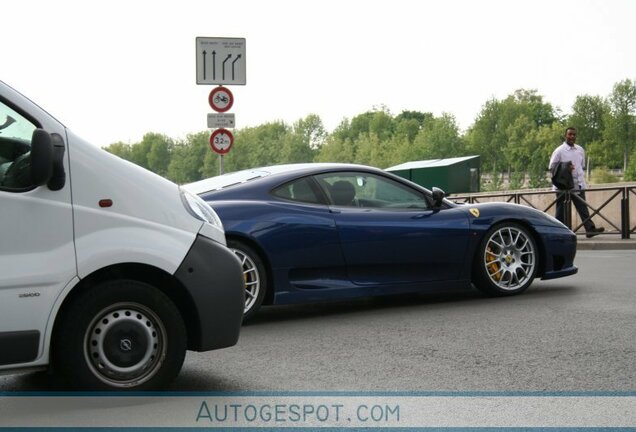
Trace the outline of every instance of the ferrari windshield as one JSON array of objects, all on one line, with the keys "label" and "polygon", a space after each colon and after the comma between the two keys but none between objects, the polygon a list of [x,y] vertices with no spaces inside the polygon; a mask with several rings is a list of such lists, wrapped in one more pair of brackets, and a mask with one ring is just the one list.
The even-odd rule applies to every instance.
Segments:
[{"label": "ferrari windshield", "polygon": [[270,174],[270,172],[257,169],[250,169],[221,175],[185,185],[182,187],[192,193],[199,194],[229,187],[233,185],[244,183],[255,179],[264,177]]}]

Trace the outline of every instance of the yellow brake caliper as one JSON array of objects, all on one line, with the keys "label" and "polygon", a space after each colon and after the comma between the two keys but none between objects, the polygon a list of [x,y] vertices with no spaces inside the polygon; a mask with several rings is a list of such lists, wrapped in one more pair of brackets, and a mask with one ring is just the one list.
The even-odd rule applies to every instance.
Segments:
[{"label": "yellow brake caliper", "polygon": [[497,260],[495,255],[492,251],[488,246],[486,254],[486,266],[489,271],[491,276],[498,282],[499,282],[502,276],[502,272],[499,272],[500,266]]}]

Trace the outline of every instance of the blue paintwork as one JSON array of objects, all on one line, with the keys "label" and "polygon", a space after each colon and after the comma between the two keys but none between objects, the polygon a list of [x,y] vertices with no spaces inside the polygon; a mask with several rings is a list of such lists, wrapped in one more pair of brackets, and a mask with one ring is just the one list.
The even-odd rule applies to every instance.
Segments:
[{"label": "blue paintwork", "polygon": [[[384,176],[431,197],[430,191],[406,180],[378,169],[356,165],[336,164],[305,164],[272,168],[272,174],[211,192],[196,191],[213,206],[222,220],[228,238],[242,239],[260,252],[269,272],[274,291],[265,302],[278,304],[295,303],[340,298],[410,292],[431,289],[466,287],[470,286],[473,258],[485,233],[494,225],[506,221],[514,221],[527,227],[534,233],[541,256],[538,276],[547,279],[566,276],[578,272],[573,262],[576,251],[576,236],[560,222],[540,211],[527,207],[508,203],[458,204],[445,200],[442,209],[419,209],[397,211],[385,208],[331,207],[326,204],[309,204],[291,201],[271,195],[271,190],[296,178],[332,171],[354,171]],[[470,213],[471,208],[480,210],[477,218]]]}]

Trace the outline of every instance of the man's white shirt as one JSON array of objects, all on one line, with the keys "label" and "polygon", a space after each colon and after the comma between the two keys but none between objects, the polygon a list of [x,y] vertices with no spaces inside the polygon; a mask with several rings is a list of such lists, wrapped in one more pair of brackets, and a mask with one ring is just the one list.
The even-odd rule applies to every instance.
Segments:
[{"label": "man's white shirt", "polygon": [[572,162],[574,166],[574,170],[572,171],[572,175],[575,187],[584,189],[586,188],[584,166],[585,168],[585,153],[583,148],[575,143],[573,147],[569,145],[564,141],[560,146],[555,149],[550,159],[549,168],[552,169],[557,164],[563,162]]}]

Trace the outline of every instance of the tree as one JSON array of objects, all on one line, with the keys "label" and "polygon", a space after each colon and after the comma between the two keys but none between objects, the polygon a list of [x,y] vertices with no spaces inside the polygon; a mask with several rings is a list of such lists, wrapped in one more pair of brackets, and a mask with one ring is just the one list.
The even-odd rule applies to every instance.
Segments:
[{"label": "tree", "polygon": [[328,136],[325,143],[321,147],[315,158],[315,161],[320,162],[329,162],[354,163],[357,151],[356,144],[349,138],[344,139],[333,134]]},{"label": "tree", "polygon": [[293,126],[293,133],[300,136],[304,144],[311,149],[317,149],[324,144],[327,134],[322,121],[318,115],[314,114],[309,114],[308,116],[295,122]]},{"label": "tree", "polygon": [[449,158],[462,156],[467,154],[463,141],[459,134],[459,129],[455,119],[451,114],[445,113],[440,117],[429,119],[415,138],[411,147],[404,153],[405,161],[412,160],[420,160]]},{"label": "tree", "polygon": [[566,125],[577,128],[577,142],[585,144],[593,142],[598,142],[602,141],[603,134],[606,116],[610,113],[610,108],[608,103],[604,98],[597,96],[581,95],[583,96],[577,96],[572,107],[572,114],[567,118]]},{"label": "tree", "polygon": [[614,85],[613,91],[609,98],[611,110],[611,117],[606,132],[606,141],[611,144],[622,148],[623,164],[623,169],[626,170],[629,162],[629,157],[632,151],[635,147],[636,135],[636,81],[626,79]]},{"label": "tree", "polygon": [[550,157],[556,146],[561,142],[561,138],[563,134],[563,125],[558,122],[555,122],[550,125],[544,125],[535,130],[527,138],[530,142],[530,147],[533,148],[528,161],[527,170],[529,177],[528,187],[532,188],[541,188],[551,186],[547,176],[548,166]]},{"label": "tree", "polygon": [[126,143],[120,142],[116,142],[104,148],[105,150],[126,160],[131,160],[131,145]]},{"label": "tree", "polygon": [[[508,157],[507,152],[503,149],[510,148],[510,142],[515,141],[515,148],[519,146],[527,146],[514,152],[527,156],[533,153],[532,142],[527,139],[532,131],[544,126],[550,126],[558,120],[556,113],[551,104],[543,101],[543,97],[537,94],[537,90],[529,90],[519,89],[502,101],[492,99],[486,102],[473,125],[466,134],[467,147],[470,153],[481,155],[482,159],[483,173],[492,170],[494,178],[498,178],[498,173],[505,169],[512,172],[517,160],[512,156]],[[518,122],[522,116],[526,119]]]},{"label": "tree", "polygon": [[636,181],[636,150],[634,150],[631,155],[627,169],[624,174],[624,180],[627,181]]},{"label": "tree", "polygon": [[166,177],[168,173],[168,166],[170,162],[172,150],[174,146],[174,141],[165,135],[157,133],[149,132],[143,136],[141,143],[128,144],[120,142],[114,143],[104,149],[120,157],[152,171],[162,176]]},{"label": "tree", "polygon": [[433,119],[433,113],[424,113],[416,111],[407,111],[405,110],[394,118],[395,130],[395,134],[399,136],[406,136],[410,142],[413,142],[419,132],[427,122]]},{"label": "tree", "polygon": [[169,179],[177,183],[182,184],[197,181],[203,178],[203,164],[207,153],[210,152],[209,141],[210,132],[205,131],[187,135],[186,140],[175,144],[170,163],[167,170]]},{"label": "tree", "polygon": [[168,173],[168,167],[170,163],[172,150],[174,146],[174,143],[172,139],[162,134],[152,133],[146,133],[142,140],[142,145],[150,149],[147,154],[147,161],[148,169],[162,176],[166,177]]},{"label": "tree", "polygon": [[355,161],[357,163],[373,166],[382,167],[386,167],[385,162],[387,153],[386,148],[386,142],[383,142],[376,133],[365,133],[359,135],[357,139],[357,150]]}]

